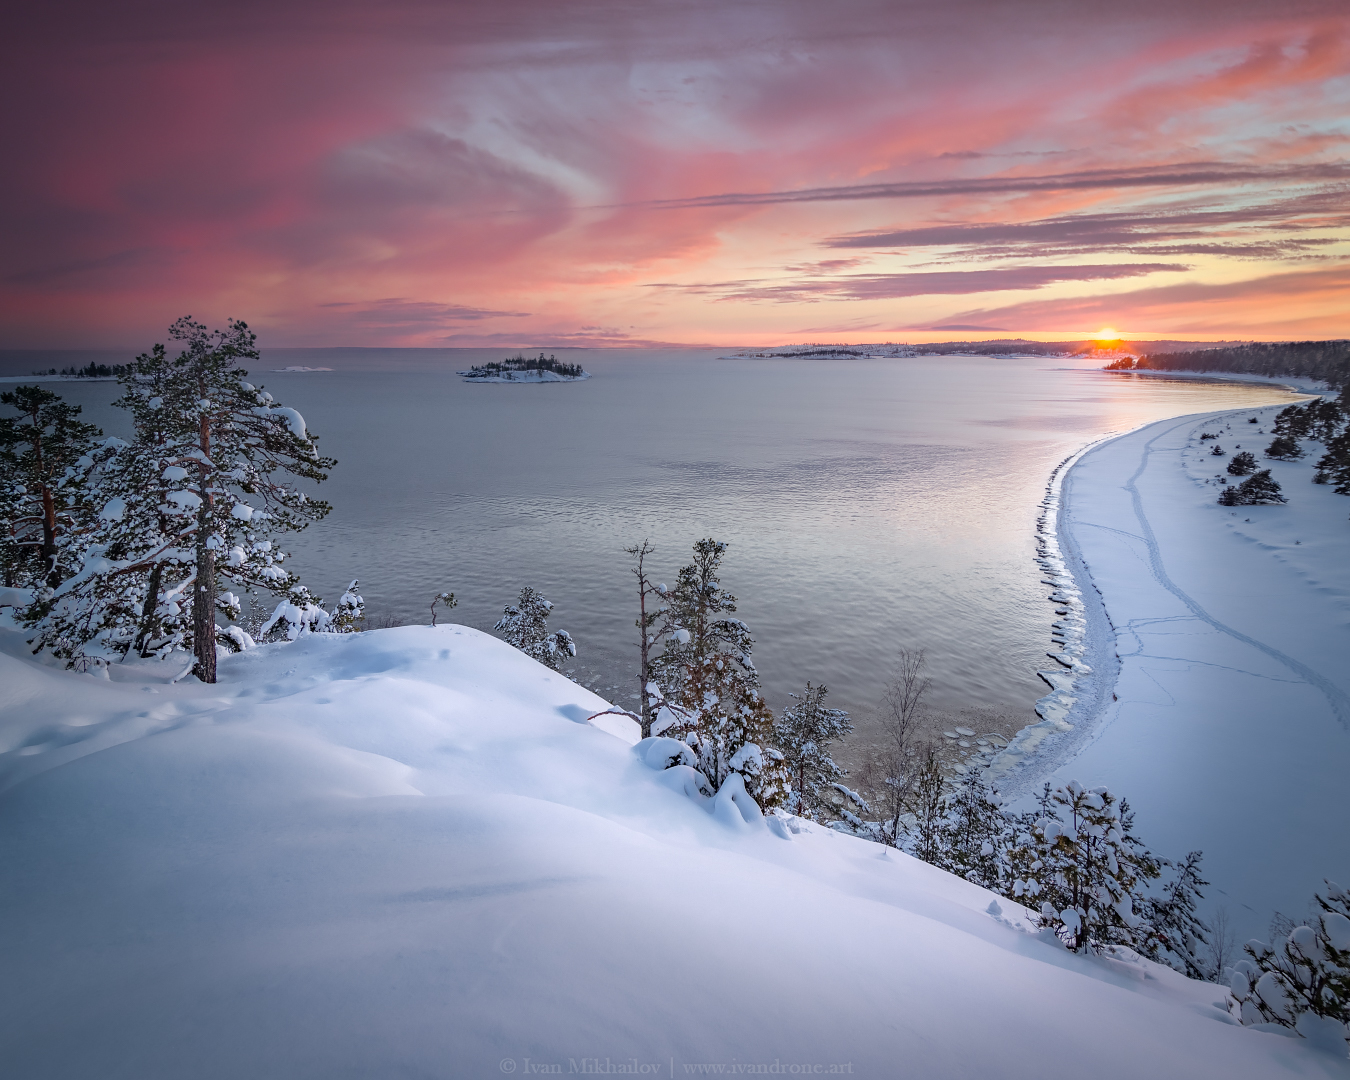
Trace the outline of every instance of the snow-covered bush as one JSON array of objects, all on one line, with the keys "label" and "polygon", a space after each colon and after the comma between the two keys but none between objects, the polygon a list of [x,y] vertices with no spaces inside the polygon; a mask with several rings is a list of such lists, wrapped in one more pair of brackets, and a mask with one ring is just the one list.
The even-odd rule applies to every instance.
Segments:
[{"label": "snow-covered bush", "polygon": [[559,670],[566,658],[576,656],[576,644],[566,631],[549,632],[546,622],[554,604],[528,585],[520,591],[516,604],[505,607],[503,616],[494,627],[508,643],[553,670]]},{"label": "snow-covered bush", "polygon": [[1012,819],[1000,805],[996,792],[991,791],[984,781],[982,770],[971,767],[944,797],[941,821],[939,826],[936,865],[988,889],[1003,890],[1005,881],[1005,853],[1013,838]]},{"label": "snow-covered bush", "polygon": [[1326,881],[1325,892],[1315,896],[1319,910],[1312,925],[1295,926],[1287,936],[1276,937],[1272,944],[1253,939],[1243,948],[1248,957],[1236,963],[1231,985],[1240,1021],[1246,1025],[1270,1023],[1294,1029],[1306,1037],[1325,1039],[1328,1034],[1350,1039],[1350,931],[1350,895],[1334,882]]},{"label": "snow-covered bush", "polygon": [[1270,469],[1266,469],[1256,473],[1238,485],[1226,488],[1218,499],[1219,505],[1232,506],[1285,503],[1287,499],[1282,495],[1279,483],[1272,478]]},{"label": "snow-covered bush", "polygon": [[1039,800],[1040,810],[1026,815],[1008,854],[1014,899],[1040,910],[1042,925],[1051,928],[1070,949],[1081,952],[1111,944],[1141,947],[1148,937],[1148,923],[1134,907],[1145,899],[1144,884],[1160,874],[1158,861],[1132,833],[1132,815],[1127,804],[1104,787],[1085,789],[1077,780],[1056,788],[1047,785]]},{"label": "snow-covered bush", "polygon": [[792,694],[795,704],[786,709],[773,723],[774,742],[791,777],[791,787],[785,802],[787,810],[815,821],[833,810],[831,799],[836,789],[834,785],[847,774],[830,758],[829,745],[853,731],[848,712],[825,707],[824,700],[828,691],[824,684],[815,686],[808,681],[802,694]]},{"label": "snow-covered bush", "polygon": [[357,591],[359,581],[353,580],[336,603],[331,613],[325,609],[320,598],[312,596],[304,585],[298,584],[293,586],[287,598],[278,604],[270,617],[258,628],[257,641],[278,640],[295,640],[305,633],[325,633],[336,634],[358,632],[361,628],[360,623],[364,618],[364,600]]},{"label": "snow-covered bush", "polygon": [[443,610],[448,611],[458,606],[457,600],[454,593],[449,591],[438,592],[430,603],[431,623],[433,627],[437,625],[437,605],[441,606]]}]

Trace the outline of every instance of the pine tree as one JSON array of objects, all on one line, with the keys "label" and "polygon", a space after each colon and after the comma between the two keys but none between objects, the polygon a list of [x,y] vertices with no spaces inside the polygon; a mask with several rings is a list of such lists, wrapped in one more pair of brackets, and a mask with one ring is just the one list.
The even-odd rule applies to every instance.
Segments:
[{"label": "pine tree", "polygon": [[971,766],[944,800],[942,821],[938,831],[939,844],[936,865],[948,871],[989,889],[1002,890],[1004,877],[1003,866],[1004,854],[1011,840],[1011,823],[1009,817],[985,783],[982,770]]},{"label": "pine tree", "polygon": [[778,805],[788,794],[789,780],[781,754],[773,745],[773,714],[760,694],[759,677],[750,655],[754,643],[747,626],[739,619],[724,617],[736,611],[736,599],[722,588],[718,575],[727,544],[708,538],[694,544],[694,560],[679,571],[675,586],[664,593],[666,608],[661,620],[659,637],[664,638],[663,652],[651,661],[653,679],[663,699],[651,732],[683,739],[698,755],[699,769],[716,792],[733,773],[739,774],[749,794],[765,809]]},{"label": "pine tree", "polygon": [[1199,874],[1202,852],[1192,851],[1178,864],[1159,859],[1160,866],[1174,868],[1175,875],[1158,893],[1145,899],[1141,913],[1150,931],[1141,943],[1140,952],[1149,958],[1168,965],[1194,979],[1206,980],[1210,974],[1201,958],[1201,947],[1209,943],[1210,928],[1196,915],[1197,901],[1203,898],[1202,888],[1209,884]]},{"label": "pine tree", "polygon": [[1235,476],[1248,476],[1256,470],[1257,462],[1255,456],[1247,451],[1239,451],[1230,461],[1227,466],[1227,474]]},{"label": "pine tree", "polygon": [[1332,438],[1327,443],[1327,451],[1316,463],[1314,481],[1321,484],[1332,483],[1337,494],[1350,495],[1350,429]]},{"label": "pine tree", "polygon": [[39,386],[22,386],[0,394],[0,405],[16,409],[17,415],[0,418],[0,512],[4,515],[0,549],[5,586],[54,589],[74,571],[66,555],[70,535],[84,523],[89,507],[83,491],[85,475],[97,448],[100,429],[78,419],[82,408],[65,403],[59,396]]},{"label": "pine tree", "polygon": [[[29,621],[37,645],[65,651],[73,661],[90,642],[118,641],[125,650],[138,645],[142,651],[191,647],[198,679],[214,683],[217,645],[235,649],[248,642],[241,628],[216,626],[217,609],[237,620],[241,610],[241,597],[219,589],[222,582],[249,592],[271,592],[298,611],[321,606],[281,565],[286,556],[272,543],[275,532],[302,529],[328,512],[328,504],[307,496],[283,478],[287,475],[316,482],[325,479],[334,461],[319,455],[301,416],[245,381],[239,360],[258,357],[254,335],[239,321],[213,332],[185,317],[170,327],[171,336],[184,344],[180,355],[170,361],[162,345],[137,359],[131,372],[122,376],[124,394],[116,404],[132,412],[137,437],[102,468],[98,484],[99,524],[85,539],[82,569]],[[137,631],[129,637],[125,614],[129,604],[140,606]]]},{"label": "pine tree", "polygon": [[933,864],[939,863],[944,840],[943,830],[947,785],[934,749],[928,747],[918,767],[908,792],[906,803],[907,817],[903,822],[903,838],[899,846],[915,857]]},{"label": "pine tree", "polygon": [[1220,505],[1233,506],[1283,503],[1288,500],[1282,495],[1279,483],[1272,478],[1270,470],[1266,469],[1256,473],[1236,486],[1226,488],[1219,498]]},{"label": "pine tree", "polygon": [[1308,1034],[1311,1026],[1302,1018],[1309,1013],[1343,1038],[1349,1037],[1350,1011],[1350,895],[1333,882],[1326,881],[1325,892],[1316,894],[1318,912],[1311,925],[1296,926],[1287,936],[1279,936],[1270,944],[1254,939],[1243,948],[1248,957],[1234,965],[1231,988],[1238,1005],[1239,1018],[1243,1024],[1273,1023]]},{"label": "pine tree", "polygon": [[1309,437],[1313,416],[1308,409],[1297,405],[1290,405],[1277,414],[1273,429],[1275,435],[1295,442]]},{"label": "pine tree", "polygon": [[1147,938],[1148,926],[1134,909],[1144,901],[1143,884],[1160,876],[1159,863],[1132,833],[1132,815],[1127,804],[1103,787],[1087,790],[1075,780],[1053,790],[1048,783],[1039,801],[1040,813],[1030,812],[1020,823],[1020,833],[1008,853],[1014,896],[1025,903],[1039,902],[1042,925],[1052,929],[1071,950],[1082,952],[1112,944],[1140,947]]},{"label": "pine tree", "polygon": [[494,627],[507,642],[535,660],[556,671],[560,670],[565,659],[576,656],[576,644],[566,631],[549,632],[546,619],[554,606],[542,594],[528,586],[521,589],[516,604],[506,606],[502,617]]},{"label": "pine tree", "polygon": [[830,744],[848,735],[854,728],[847,712],[825,707],[824,700],[828,692],[825,684],[814,686],[808,681],[802,695],[790,694],[796,703],[785,710],[774,722],[774,744],[783,756],[783,762],[791,778],[785,805],[794,814],[817,821],[832,809],[829,793],[846,774],[829,756]]},{"label": "pine tree", "polygon": [[1297,440],[1291,436],[1285,435],[1278,435],[1272,441],[1265,451],[1265,456],[1279,460],[1291,461],[1301,458],[1304,454]]},{"label": "pine tree", "polygon": [[1307,408],[1309,415],[1308,436],[1326,444],[1339,433],[1346,418],[1346,413],[1340,401],[1322,398],[1309,404]]}]

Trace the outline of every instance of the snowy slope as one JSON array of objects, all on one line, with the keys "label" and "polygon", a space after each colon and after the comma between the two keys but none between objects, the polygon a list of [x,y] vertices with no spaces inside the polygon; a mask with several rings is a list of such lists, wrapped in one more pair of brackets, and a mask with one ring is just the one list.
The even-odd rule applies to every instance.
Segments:
[{"label": "snowy slope", "polygon": [[[1155,850],[1175,858],[1201,848],[1214,904],[1226,905],[1240,941],[1265,934],[1275,910],[1301,921],[1322,878],[1350,881],[1350,835],[1344,825],[1345,784],[1350,765],[1350,499],[1310,482],[1319,447],[1302,462],[1282,463],[1263,458],[1276,408],[1165,420],[1104,444],[1084,454],[1065,479],[1059,538],[1089,605],[1088,663],[1105,680],[1103,708],[1093,717],[1094,687],[1084,686],[1073,730],[1046,742],[1044,752],[1058,767],[1053,777],[1106,785],[1128,797],[1137,812],[1138,832]],[[1230,455],[1238,446],[1255,452],[1262,468],[1271,467],[1290,500],[1288,506],[1220,507],[1213,475],[1224,472],[1229,457],[1211,457],[1201,431],[1223,432],[1219,443]]]},{"label": "snowy slope", "polygon": [[305,637],[226,659],[218,686],[167,682],[178,670],[165,664],[116,671],[114,682],[37,666],[13,632],[0,632],[0,957],[0,1055],[6,1077],[41,1078],[489,1077],[559,1065],[560,1071],[698,1075],[697,1065],[811,1067],[812,1075],[1038,1078],[1071,1070],[1094,1078],[1344,1076],[1348,1067],[1292,1038],[1237,1028],[1213,1004],[1223,992],[1150,965],[1073,956],[1011,924],[986,912],[991,894],[892,851],[808,825],[799,832],[718,821],[637,760],[630,720],[584,720],[604,702],[490,637],[460,626]]}]

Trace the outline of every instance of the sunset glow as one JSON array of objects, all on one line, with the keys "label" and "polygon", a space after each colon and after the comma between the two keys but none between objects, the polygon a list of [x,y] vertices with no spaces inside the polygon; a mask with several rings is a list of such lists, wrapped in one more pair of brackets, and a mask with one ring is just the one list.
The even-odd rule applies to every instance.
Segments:
[{"label": "sunset glow", "polygon": [[1004,5],[968,0],[924,9],[868,0],[828,8],[801,0],[764,4],[509,1],[490,5],[250,3],[223,9],[148,1],[130,6],[31,5],[8,35],[4,244],[0,347],[142,344],[178,315],[248,318],[268,345],[614,345],[1088,336],[1108,317],[1136,338],[1310,338],[1347,336],[1350,26],[1343,4],[1318,0],[1293,8],[1263,3]]}]

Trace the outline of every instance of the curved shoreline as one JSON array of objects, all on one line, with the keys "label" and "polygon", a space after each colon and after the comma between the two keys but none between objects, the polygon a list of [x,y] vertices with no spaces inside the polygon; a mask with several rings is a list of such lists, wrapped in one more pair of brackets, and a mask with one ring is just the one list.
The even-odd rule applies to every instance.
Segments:
[{"label": "curved shoreline", "polygon": [[[1187,414],[1153,421],[1125,431],[1106,434],[1084,445],[1063,460],[1050,473],[1036,526],[1037,562],[1044,583],[1053,589],[1047,600],[1058,605],[1052,631],[1062,636],[1061,648],[1045,654],[1054,663],[1036,672],[1051,689],[1033,706],[1040,720],[1019,730],[1004,749],[988,757],[986,780],[1010,802],[1028,794],[1051,774],[1074,758],[1101,726],[1122,670],[1116,642],[1117,631],[1104,597],[1070,528],[1068,512],[1074,469],[1087,455],[1109,444],[1164,425],[1194,427],[1250,410],[1246,408]],[[1283,381],[1277,384],[1293,393],[1308,394],[1318,392]]]},{"label": "curved shoreline", "polygon": [[1103,784],[1131,800],[1141,834],[1156,853],[1175,860],[1196,849],[1204,854],[1207,911],[1224,908],[1237,938],[1263,934],[1275,912],[1297,915],[1324,877],[1343,881],[1350,872],[1350,840],[1342,828],[1344,779],[1350,771],[1350,574],[1345,558],[1347,500],[1312,481],[1310,461],[1267,461],[1288,497],[1288,504],[1231,508],[1217,505],[1223,459],[1238,449],[1264,447],[1278,404],[1187,414],[1152,423],[1086,448],[1061,466],[1059,488],[1048,486],[1040,564],[1063,609],[1077,615],[1076,635],[1065,634],[1066,648],[1078,648],[1040,709],[1044,719],[1018,733],[991,778],[1007,801],[1026,801],[1042,781]]},{"label": "curved shoreline", "polygon": [[1061,461],[1050,474],[1036,523],[1037,563],[1043,576],[1040,580],[1054,590],[1046,599],[1058,605],[1052,629],[1062,631],[1064,640],[1059,651],[1045,654],[1056,664],[1036,671],[1051,689],[1034,706],[1040,720],[1021,729],[1003,750],[991,757],[986,775],[989,783],[1008,799],[1021,797],[1054,768],[1053,761],[1071,757],[1074,732],[1084,735],[1101,719],[1106,695],[1114,685],[1120,662],[1109,642],[1114,632],[1101,592],[1094,584],[1080,551],[1066,528],[1064,487],[1074,466],[1087,454],[1110,442],[1162,421],[1155,421],[1127,432],[1109,433],[1091,441]]}]

